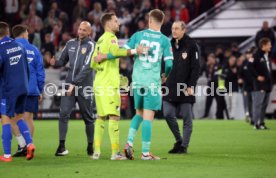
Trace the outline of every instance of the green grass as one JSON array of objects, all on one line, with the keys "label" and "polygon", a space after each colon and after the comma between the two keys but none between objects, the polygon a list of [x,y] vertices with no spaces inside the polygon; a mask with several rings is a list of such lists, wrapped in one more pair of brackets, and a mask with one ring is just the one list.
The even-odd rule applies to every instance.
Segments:
[{"label": "green grass", "polygon": [[[56,157],[54,156],[58,143],[58,121],[36,121],[35,142],[37,149],[35,158],[31,161],[27,161],[23,158],[14,158],[12,163],[6,163],[0,162],[0,177],[7,178],[27,178],[62,177],[66,178],[71,177],[114,177],[118,178],[123,177],[159,177],[172,178],[176,177],[187,178],[209,178],[247,178],[271,178],[276,177],[276,121],[267,121],[267,126],[271,129],[266,131],[257,131],[243,121],[230,121],[198,120],[194,121],[194,125],[193,132],[189,149],[189,154],[185,155],[170,155],[166,153],[172,147],[174,140],[164,120],[159,121],[155,120],[153,126],[153,135],[151,151],[164,159],[157,161],[142,161],[139,159],[141,150],[141,134],[138,133],[135,145],[135,154],[137,159],[133,161],[109,161],[111,152],[106,123],[105,138],[103,142],[101,160],[96,161],[89,158],[86,154],[86,139],[84,129],[84,125],[82,121],[70,121],[66,145],[70,153],[67,157]],[[125,143],[129,124],[129,121],[121,121],[120,126],[121,130],[120,135],[122,149]],[[12,151],[16,151],[16,142],[14,139]],[[3,154],[2,148],[0,154]]]}]

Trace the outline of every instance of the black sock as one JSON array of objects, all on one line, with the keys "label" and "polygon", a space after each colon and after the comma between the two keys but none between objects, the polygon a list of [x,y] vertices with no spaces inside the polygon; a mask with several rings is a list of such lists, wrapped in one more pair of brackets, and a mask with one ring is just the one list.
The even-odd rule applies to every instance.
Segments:
[{"label": "black sock", "polygon": [[60,140],[59,145],[59,146],[64,147],[65,145],[65,140]]},{"label": "black sock", "polygon": [[88,143],[88,147],[93,147],[93,143]]}]

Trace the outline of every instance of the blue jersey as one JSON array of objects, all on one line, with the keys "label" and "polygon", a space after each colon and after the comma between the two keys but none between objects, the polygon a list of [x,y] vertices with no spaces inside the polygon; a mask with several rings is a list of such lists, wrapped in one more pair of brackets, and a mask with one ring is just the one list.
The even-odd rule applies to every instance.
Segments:
[{"label": "blue jersey", "polygon": [[29,68],[28,70],[27,56],[24,47],[19,43],[8,37],[4,37],[0,42],[0,74],[2,82],[2,98],[9,97],[24,95],[24,94],[27,95],[28,91],[28,78]]},{"label": "blue jersey", "polygon": [[43,59],[41,54],[37,48],[33,45],[28,42],[29,41],[23,38],[18,38],[14,40],[22,44],[26,50],[27,58],[29,66],[30,73],[29,80],[28,92],[28,96],[39,96],[43,91],[44,84],[45,80],[45,72],[43,63]]}]

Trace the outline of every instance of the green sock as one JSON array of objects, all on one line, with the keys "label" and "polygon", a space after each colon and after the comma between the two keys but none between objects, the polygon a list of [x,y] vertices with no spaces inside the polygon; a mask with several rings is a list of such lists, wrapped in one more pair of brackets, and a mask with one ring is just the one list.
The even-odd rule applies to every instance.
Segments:
[{"label": "green sock", "polygon": [[100,119],[96,119],[95,127],[94,142],[94,152],[100,153],[101,149],[100,146],[101,148],[101,144],[104,132],[104,120]]},{"label": "green sock", "polygon": [[111,143],[112,151],[112,155],[117,154],[119,151],[119,121],[115,120],[109,120],[109,134]]},{"label": "green sock", "polygon": [[132,118],[131,122],[128,135],[128,139],[127,143],[132,147],[133,147],[134,139],[136,135],[138,129],[140,125],[143,120],[143,119],[140,115],[136,115]]},{"label": "green sock", "polygon": [[145,155],[149,154],[150,150],[151,139],[152,131],[152,121],[148,120],[143,120],[142,127],[142,153]]}]

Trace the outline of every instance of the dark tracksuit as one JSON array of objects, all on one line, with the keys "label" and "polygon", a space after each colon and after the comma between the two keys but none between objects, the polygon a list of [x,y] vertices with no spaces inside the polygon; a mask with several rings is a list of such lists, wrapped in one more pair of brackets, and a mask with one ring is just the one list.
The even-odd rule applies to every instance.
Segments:
[{"label": "dark tracksuit", "polygon": [[[272,87],[271,70],[271,62],[268,56],[270,55],[266,55],[263,51],[259,49],[253,56],[254,59],[250,61],[250,70],[254,78],[254,82],[253,101],[253,120],[255,125],[257,126],[261,125],[265,125],[264,120],[265,116],[265,112],[269,101],[269,97]],[[262,76],[266,79],[265,80],[261,82],[257,80],[257,76]]]},{"label": "dark tracksuit", "polygon": [[62,96],[61,99],[60,113],[59,126],[59,138],[61,141],[66,139],[66,137],[68,126],[68,121],[70,117],[71,112],[76,102],[78,102],[86,127],[86,131],[87,139],[88,143],[93,143],[94,133],[94,126],[95,116],[93,113],[93,109],[96,105],[93,105],[92,93],[85,94],[83,89],[86,87],[91,87],[93,79],[93,72],[90,68],[91,57],[94,51],[95,44],[89,37],[81,41],[78,39],[73,39],[67,42],[63,50],[59,60],[56,63],[55,67],[59,67],[64,66],[69,62],[69,69],[68,74],[65,81],[67,85],[73,84],[77,87],[79,87],[78,92],[73,91],[71,96]]},{"label": "dark tracksuit", "polygon": [[245,60],[242,65],[239,71],[239,76],[243,81],[243,88],[242,88],[244,92],[243,94],[245,98],[245,109],[247,115],[247,112],[249,116],[251,121],[252,121],[252,99],[253,83],[254,79],[249,69],[249,61],[247,60]]},{"label": "dark tracksuit", "polygon": [[[163,108],[164,116],[166,119],[167,123],[173,134],[177,142],[177,143],[182,142],[182,146],[186,148],[189,146],[190,139],[192,131],[192,122],[193,116],[192,109],[192,105],[195,101],[195,96],[188,96],[184,94],[184,85],[191,88],[195,89],[196,84],[199,77],[200,68],[199,59],[199,50],[196,42],[187,35],[185,35],[177,44],[175,39],[172,39],[171,41],[173,52],[174,59],[173,63],[173,67],[167,79],[166,84],[169,90],[169,94],[163,97]],[[178,124],[176,118],[178,108],[183,118],[183,136],[181,137]]]}]

